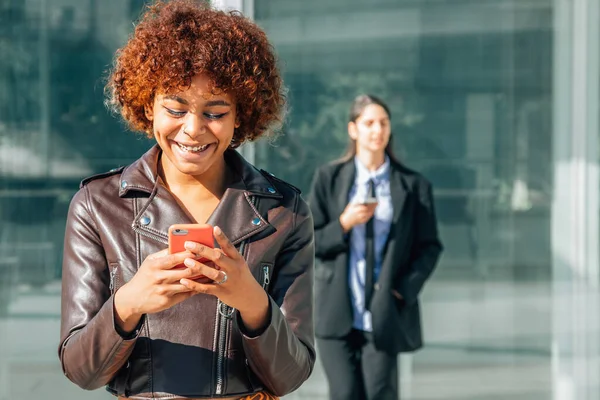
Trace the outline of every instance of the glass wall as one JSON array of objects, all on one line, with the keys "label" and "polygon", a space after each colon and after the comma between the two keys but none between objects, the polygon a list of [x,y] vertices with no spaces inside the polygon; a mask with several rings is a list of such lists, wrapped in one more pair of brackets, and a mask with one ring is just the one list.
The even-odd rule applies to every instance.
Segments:
[{"label": "glass wall", "polygon": [[0,399],[18,398],[29,399],[54,398],[108,398],[104,391],[85,393],[63,378],[57,358],[60,304],[60,278],[64,225],[69,202],[83,177],[129,163],[149,146],[149,142],[125,130],[118,120],[108,114],[103,104],[103,78],[116,48],[125,41],[132,26],[132,18],[138,15],[144,1],[102,0],[8,0],[0,2]]},{"label": "glass wall", "polygon": [[[308,192],[314,168],[339,156],[345,147],[348,106],[355,95],[366,91],[382,98],[392,107],[395,149],[405,163],[433,181],[442,239],[446,249],[436,272],[422,294],[425,349],[399,358],[403,399],[528,399],[587,400],[600,398],[600,311],[598,307],[599,182],[598,121],[600,100],[598,30],[600,11],[596,0],[303,0],[223,0],[217,3],[244,8],[268,33],[278,53],[289,90],[290,113],[282,136],[273,143],[264,141],[241,150],[259,165]],[[60,304],[60,267],[66,211],[82,177],[130,163],[151,144],[146,139],[131,133],[103,107],[103,80],[114,50],[124,42],[145,0],[0,0],[0,399],[80,398],[110,398],[103,390],[84,393],[62,376],[57,357]],[[326,399],[327,387],[319,364],[309,382],[288,399]]]},{"label": "glass wall", "polygon": [[[433,184],[442,240],[446,248],[437,270],[422,295],[426,346],[420,353],[400,357],[403,399],[597,399],[600,376],[588,378],[598,371],[598,346],[588,338],[600,332],[593,316],[597,308],[583,306],[597,302],[598,176],[597,130],[598,102],[586,88],[597,83],[597,28],[599,15],[595,1],[512,0],[378,1],[282,1],[254,0],[254,17],[266,30],[277,49],[290,91],[290,117],[282,137],[273,146],[265,142],[256,146],[256,163],[308,191],[314,168],[341,155],[347,143],[347,112],[354,95],[367,92],[379,96],[391,105],[395,150],[407,165],[425,175]],[[326,395],[326,385],[320,369],[294,398]],[[581,246],[592,237],[593,245]]]},{"label": "glass wall", "polygon": [[350,102],[357,93],[367,92],[380,96],[392,106],[395,148],[407,165],[421,172],[432,181],[436,190],[438,212],[447,249],[438,275],[460,279],[473,277],[508,281],[549,278],[551,269],[550,228],[550,206],[552,190],[552,47],[553,29],[552,4],[549,0],[529,2],[527,7],[518,2],[494,1],[399,2],[395,1],[357,2],[351,6],[346,2],[279,2],[255,0],[255,18],[268,32],[279,53],[290,90],[291,112],[287,129],[275,148],[262,145],[257,160],[308,191],[314,167],[339,156],[345,147],[347,116]]}]

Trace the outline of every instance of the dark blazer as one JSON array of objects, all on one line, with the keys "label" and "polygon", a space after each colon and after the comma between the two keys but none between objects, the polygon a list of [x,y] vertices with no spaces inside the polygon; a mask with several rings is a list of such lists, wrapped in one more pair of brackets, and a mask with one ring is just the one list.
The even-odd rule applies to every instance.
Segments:
[{"label": "dark blazer", "polygon": [[[431,185],[423,176],[391,160],[390,186],[394,211],[391,229],[385,246],[382,267],[371,303],[374,342],[378,349],[394,354],[419,349],[422,345],[422,336],[418,296],[424,284],[434,269],[442,249],[438,234]],[[352,330],[353,316],[350,291],[348,282],[349,258],[349,235],[345,235],[339,222],[339,217],[348,203],[348,196],[355,179],[356,170],[354,160],[335,161],[316,170],[309,201],[314,221],[317,264],[315,274],[315,308],[316,336],[324,338],[342,338]],[[400,302],[392,293],[393,288],[403,296],[404,300]]]}]

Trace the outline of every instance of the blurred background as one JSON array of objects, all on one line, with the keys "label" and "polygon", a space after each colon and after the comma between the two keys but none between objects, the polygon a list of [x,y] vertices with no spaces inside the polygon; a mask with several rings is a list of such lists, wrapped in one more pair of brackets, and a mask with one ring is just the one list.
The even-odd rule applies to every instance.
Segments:
[{"label": "blurred background", "polygon": [[[315,167],[340,155],[346,145],[347,110],[354,95],[365,92],[379,96],[391,106],[396,150],[406,164],[433,181],[441,235],[446,249],[438,268],[422,294],[425,349],[399,357],[402,398],[468,400],[524,399],[583,400],[600,399],[600,148],[600,1],[590,0],[214,0],[216,6],[241,10],[266,30],[278,54],[289,91],[290,113],[282,137],[245,146],[240,151],[254,163],[301,188],[306,196]],[[151,142],[129,131],[103,107],[103,81],[115,50],[125,42],[146,0],[0,0],[0,399],[109,399],[106,391],[83,392],[62,376],[57,356],[59,327],[62,242],[68,204],[83,177],[130,163],[151,146]],[[325,399],[328,391],[319,364],[309,382],[286,399]]]}]

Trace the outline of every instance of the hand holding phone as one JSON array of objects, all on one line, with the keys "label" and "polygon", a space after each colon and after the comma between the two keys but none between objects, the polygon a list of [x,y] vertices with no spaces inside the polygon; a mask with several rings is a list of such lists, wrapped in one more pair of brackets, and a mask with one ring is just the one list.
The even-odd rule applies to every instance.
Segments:
[{"label": "hand holding phone", "polygon": [[366,198],[359,202],[358,204],[368,205],[373,204],[377,204],[378,202],[377,198],[375,197],[368,197],[370,198]]},{"label": "hand holding phone", "polygon": [[[186,251],[184,244],[188,241],[199,243],[210,248],[214,248],[213,226],[206,224],[174,224],[169,228],[168,235],[168,242],[169,254],[173,254]],[[185,264],[179,264],[174,268],[186,268]],[[189,279],[196,280],[204,277],[204,275],[194,277]],[[198,262],[203,262],[208,261],[205,259],[199,259]]]},{"label": "hand holding phone", "polygon": [[365,223],[372,218],[378,203],[375,198],[375,202],[363,202],[353,202],[348,204],[339,218],[340,225],[345,233],[349,232],[354,226]]}]

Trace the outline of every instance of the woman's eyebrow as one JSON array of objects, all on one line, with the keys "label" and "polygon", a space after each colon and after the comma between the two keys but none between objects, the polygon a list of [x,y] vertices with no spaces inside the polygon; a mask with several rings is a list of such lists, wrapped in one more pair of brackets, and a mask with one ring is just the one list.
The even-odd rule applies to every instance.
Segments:
[{"label": "woman's eyebrow", "polygon": [[[232,105],[228,102],[224,100],[211,100],[204,104],[205,107],[220,106],[230,106]],[[171,100],[176,101],[185,105],[189,105],[189,102],[185,99],[176,95],[165,95],[164,98],[166,100]]]},{"label": "woman's eyebrow", "polygon": [[204,105],[208,107],[215,106],[231,106],[231,104],[224,100],[212,100],[214,101],[209,101]]},{"label": "woman's eyebrow", "polygon": [[174,95],[167,95],[163,97],[165,98],[163,99],[169,100],[173,100],[186,105],[189,105],[189,102],[186,100],[178,96]]}]

